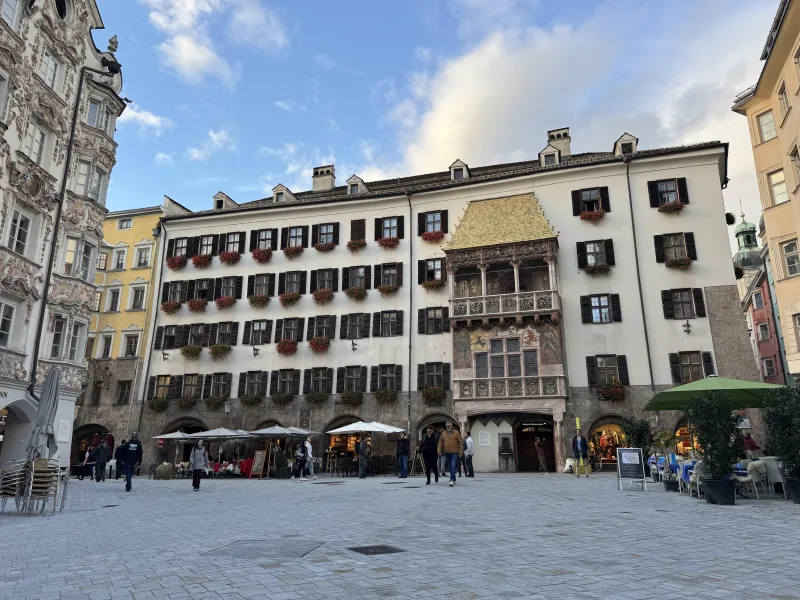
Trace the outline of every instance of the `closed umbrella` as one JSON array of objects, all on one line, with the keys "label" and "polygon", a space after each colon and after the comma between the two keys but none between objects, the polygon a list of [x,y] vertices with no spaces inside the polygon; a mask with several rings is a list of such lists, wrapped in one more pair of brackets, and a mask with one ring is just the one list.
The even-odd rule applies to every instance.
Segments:
[{"label": "closed umbrella", "polygon": [[28,459],[44,458],[49,459],[58,449],[53,424],[57,410],[57,406],[60,387],[60,370],[56,367],[51,367],[46,376],[41,392],[37,414],[36,422],[27,450]]},{"label": "closed umbrella", "polygon": [[646,406],[645,410],[653,411],[668,410],[684,410],[690,399],[708,391],[724,391],[728,393],[734,409],[755,408],[762,408],[765,401],[773,391],[785,386],[765,383],[712,376],[665,390],[655,395]]}]

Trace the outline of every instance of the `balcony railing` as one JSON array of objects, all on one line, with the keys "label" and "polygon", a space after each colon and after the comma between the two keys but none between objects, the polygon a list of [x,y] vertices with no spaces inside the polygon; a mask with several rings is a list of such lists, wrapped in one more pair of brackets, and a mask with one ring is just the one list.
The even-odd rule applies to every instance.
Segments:
[{"label": "balcony railing", "polygon": [[451,300],[451,318],[466,317],[481,317],[490,315],[551,313],[555,311],[560,311],[560,298],[557,291],[553,290],[546,291],[526,292],[508,294],[461,298]]},{"label": "balcony railing", "polygon": [[566,385],[564,376],[544,376],[540,377],[517,377],[482,379],[455,380],[455,400],[510,398],[541,397],[551,397],[566,396]]}]

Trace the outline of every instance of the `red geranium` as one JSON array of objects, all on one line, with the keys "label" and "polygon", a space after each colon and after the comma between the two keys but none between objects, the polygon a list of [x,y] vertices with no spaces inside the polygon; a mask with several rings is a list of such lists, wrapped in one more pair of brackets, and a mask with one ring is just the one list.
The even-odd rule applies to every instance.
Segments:
[{"label": "red geranium", "polygon": [[272,249],[257,249],[252,250],[251,254],[253,258],[257,263],[261,264],[265,264],[271,261],[272,255]]},{"label": "red geranium", "polygon": [[241,257],[238,251],[224,251],[219,253],[219,258],[222,263],[230,265],[234,265],[239,262]]},{"label": "red geranium", "polygon": [[365,288],[361,287],[350,287],[345,290],[345,294],[351,299],[356,300],[362,300],[367,297],[367,292]]},{"label": "red geranium", "polygon": [[436,242],[442,240],[445,236],[444,232],[440,231],[427,231],[423,232],[421,236],[424,241],[431,242]]},{"label": "red geranium", "polygon": [[384,248],[393,248],[399,245],[400,240],[396,237],[384,237],[377,240],[378,245]]},{"label": "red geranium", "polygon": [[322,289],[315,290],[312,294],[313,299],[316,304],[321,305],[325,304],[333,300],[333,293],[332,289],[328,288],[320,288]]},{"label": "red geranium", "polygon": [[268,296],[264,294],[255,294],[248,296],[248,301],[251,306],[255,308],[263,308],[267,306],[270,300]]},{"label": "red geranium", "polygon": [[211,264],[212,258],[210,255],[196,255],[192,257],[192,261],[193,265],[197,268],[206,268]]},{"label": "red geranium", "polygon": [[606,213],[603,209],[597,209],[599,210],[581,212],[580,219],[585,221],[589,221],[596,225],[599,221],[603,219]]},{"label": "red geranium", "polygon": [[301,296],[298,292],[287,292],[279,295],[279,300],[281,304],[285,309],[297,303]]},{"label": "red geranium", "polygon": [[303,253],[304,249],[302,246],[288,246],[283,249],[284,255],[288,258],[293,258]]},{"label": "red geranium", "polygon": [[187,262],[185,255],[175,256],[166,260],[167,267],[175,271],[184,268]]},{"label": "red geranium", "polygon": [[331,242],[326,242],[324,243],[318,243],[314,245],[315,249],[320,252],[329,252],[335,249],[335,244]]},{"label": "red geranium", "polygon": [[285,339],[280,341],[276,345],[276,349],[278,353],[284,356],[289,356],[295,354],[297,350],[297,340]]},{"label": "red geranium", "polygon": [[437,290],[443,288],[446,283],[444,279],[433,279],[431,280],[426,280],[422,283],[422,287],[427,291]]},{"label": "red geranium", "polygon": [[166,301],[161,304],[161,309],[164,313],[169,315],[173,314],[181,307],[181,303],[177,301]]},{"label": "red geranium", "polygon": [[382,296],[386,297],[392,295],[397,292],[400,286],[394,285],[380,285],[377,289]]},{"label": "red geranium", "polygon": [[207,306],[208,302],[206,299],[192,299],[188,301],[188,307],[191,312],[204,312]]},{"label": "red geranium", "polygon": [[219,310],[224,309],[234,305],[236,303],[236,299],[231,296],[224,296],[215,300],[216,305]]},{"label": "red geranium", "polygon": [[312,337],[308,342],[309,347],[313,352],[318,353],[324,353],[329,349],[330,345],[330,339],[326,337]]},{"label": "red geranium", "polygon": [[362,239],[358,239],[356,240],[351,240],[347,242],[347,248],[351,253],[355,253],[366,246],[366,241]]}]

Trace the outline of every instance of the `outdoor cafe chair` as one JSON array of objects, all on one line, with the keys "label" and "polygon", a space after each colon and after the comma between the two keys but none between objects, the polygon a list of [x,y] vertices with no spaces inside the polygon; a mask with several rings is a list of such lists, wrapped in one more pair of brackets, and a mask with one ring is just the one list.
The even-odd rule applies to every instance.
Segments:
[{"label": "outdoor cafe chair", "polygon": [[704,472],[703,461],[701,460],[695,464],[693,469],[689,471],[690,476],[689,489],[689,494],[691,498],[691,492],[692,484],[694,483],[696,487],[698,500],[700,497],[700,489],[702,485],[702,477],[704,476]]},{"label": "outdoor cafe chair", "polygon": [[787,490],[775,457],[762,457],[761,460],[766,467],[767,481],[773,496],[775,492],[775,484],[780,482],[786,500],[788,497]]},{"label": "outdoor cafe chair", "polygon": [[384,457],[385,461],[384,466],[384,475],[394,475],[397,471],[398,467],[397,458],[393,456]]},{"label": "outdoor cafe chair", "polygon": [[18,513],[21,509],[21,502],[26,480],[26,460],[17,460],[5,463],[0,468],[0,513],[4,512],[6,504],[9,498],[13,498]]}]

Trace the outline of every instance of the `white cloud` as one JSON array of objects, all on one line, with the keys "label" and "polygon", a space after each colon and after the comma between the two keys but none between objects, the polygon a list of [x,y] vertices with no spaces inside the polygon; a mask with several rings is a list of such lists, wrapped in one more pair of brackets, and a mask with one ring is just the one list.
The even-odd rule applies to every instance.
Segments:
[{"label": "white cloud", "polygon": [[207,138],[200,147],[188,147],[186,153],[190,161],[204,161],[219,151],[236,152],[237,148],[235,141],[226,130],[222,129],[217,131],[209,129]]},{"label": "white cloud", "polygon": [[361,75],[362,73],[360,70],[345,66],[334,60],[328,55],[324,53],[318,53],[313,58],[314,63],[319,67],[326,70],[337,70],[354,75]]},{"label": "white cloud", "polygon": [[423,62],[429,62],[432,58],[432,52],[429,48],[423,47],[415,47],[414,56],[415,58]]},{"label": "white cloud", "polygon": [[162,152],[158,152],[154,158],[154,163],[158,166],[170,166],[174,164],[174,160],[172,155]]},{"label": "white cloud", "polygon": [[307,109],[305,105],[294,101],[288,100],[281,100],[273,103],[275,107],[290,113],[303,112],[307,112]]},{"label": "white cloud", "polygon": [[228,30],[230,39],[236,44],[251,47],[256,47],[270,54],[275,54],[288,46],[289,40],[283,25],[276,13],[256,0],[238,0],[234,7]]},{"label": "white cloud", "polygon": [[173,126],[173,122],[169,118],[158,116],[149,111],[143,109],[134,103],[130,103],[117,121],[119,123],[134,123],[139,125],[139,134],[150,134],[156,137],[160,136],[165,130],[169,129]]},{"label": "white cloud", "polygon": [[229,88],[234,86],[239,77],[240,67],[233,67],[223,58],[217,54],[210,40],[206,36],[183,34],[171,37],[164,41],[158,48],[164,63],[175,71],[180,78],[191,84],[200,84],[211,78],[218,80]]}]

